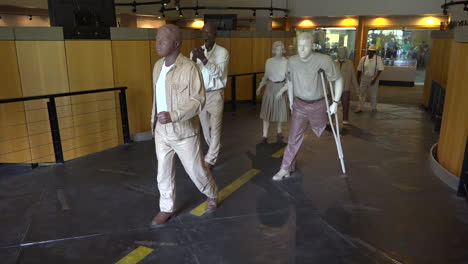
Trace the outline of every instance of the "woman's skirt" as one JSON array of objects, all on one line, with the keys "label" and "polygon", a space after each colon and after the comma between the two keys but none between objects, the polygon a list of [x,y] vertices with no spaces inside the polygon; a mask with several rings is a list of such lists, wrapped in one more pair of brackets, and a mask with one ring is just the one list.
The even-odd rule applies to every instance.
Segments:
[{"label": "woman's skirt", "polygon": [[262,119],[269,122],[288,122],[290,114],[287,95],[287,91],[283,93],[279,99],[276,98],[276,95],[281,89],[285,84],[285,82],[281,82],[275,83],[276,82],[267,81],[264,94],[263,96],[260,117]]}]

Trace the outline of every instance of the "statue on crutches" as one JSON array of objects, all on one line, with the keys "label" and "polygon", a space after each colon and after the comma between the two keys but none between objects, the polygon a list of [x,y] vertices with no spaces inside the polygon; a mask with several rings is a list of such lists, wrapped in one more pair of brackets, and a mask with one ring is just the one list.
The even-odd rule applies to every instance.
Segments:
[{"label": "statue on crutches", "polygon": [[[281,96],[287,90],[292,113],[288,144],[285,150],[281,167],[278,173],[273,176],[273,180],[281,180],[290,176],[290,172],[294,171],[298,152],[301,146],[307,128],[309,123],[315,133],[319,138],[326,127],[327,121],[329,121],[333,131],[338,150],[340,159],[342,160],[342,154],[341,143],[339,139],[339,130],[334,128],[333,116],[337,117],[336,113],[343,89],[343,80],[339,70],[337,70],[331,58],[327,55],[317,53],[312,51],[313,39],[312,34],[305,32],[298,36],[297,46],[298,54],[288,59],[288,80],[286,85],[278,92],[277,96]],[[333,103],[329,105],[325,83],[320,72],[323,72],[330,82],[335,82],[335,86],[330,86]],[[344,162],[342,162],[342,168],[344,173]],[[336,128],[340,125],[336,122]]]}]

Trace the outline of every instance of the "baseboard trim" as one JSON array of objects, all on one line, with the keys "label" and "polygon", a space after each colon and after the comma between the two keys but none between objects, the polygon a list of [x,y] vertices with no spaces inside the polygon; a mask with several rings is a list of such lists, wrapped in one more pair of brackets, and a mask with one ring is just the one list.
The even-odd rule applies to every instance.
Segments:
[{"label": "baseboard trim", "polygon": [[429,157],[428,156],[430,167],[433,172],[438,178],[452,189],[455,191],[457,191],[459,183],[459,178],[440,165],[440,163],[436,160],[435,156],[436,150],[438,143],[435,143],[431,148],[430,150]]}]

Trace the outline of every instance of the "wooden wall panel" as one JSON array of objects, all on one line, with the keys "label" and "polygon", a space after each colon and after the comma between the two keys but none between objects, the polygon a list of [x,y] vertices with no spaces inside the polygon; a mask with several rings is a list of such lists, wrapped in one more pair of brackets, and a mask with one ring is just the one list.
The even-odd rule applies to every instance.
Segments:
[{"label": "wooden wall panel", "polygon": [[468,43],[461,43],[453,41],[449,60],[450,70],[448,74],[448,78],[442,123],[439,140],[438,151],[438,159],[441,165],[457,176],[461,176],[461,170],[463,162],[466,143],[468,132],[468,113],[467,109],[468,95],[468,76],[467,72],[468,66]]},{"label": "wooden wall panel", "polygon": [[253,38],[252,48],[253,56],[252,55],[253,72],[264,72],[265,68],[265,63],[268,58],[272,57],[272,43],[271,38]]},{"label": "wooden wall panel", "polygon": [[236,96],[237,100],[251,100],[252,96],[252,75],[247,75],[249,76],[241,76],[237,77],[236,84],[237,88],[236,92]]},{"label": "wooden wall panel", "polygon": [[432,82],[432,80],[436,80],[442,84],[446,87],[448,76],[449,64],[450,56],[453,39],[432,39],[432,46],[430,56],[429,63],[426,70],[426,76],[424,88],[423,93],[422,103],[426,106],[428,106],[430,97],[430,93]]},{"label": "wooden wall panel", "polygon": [[[65,55],[65,47],[63,41],[16,41],[16,46],[18,54],[18,60],[22,86],[23,96],[31,96],[69,92],[68,77]],[[47,100],[35,100],[37,101],[25,102],[26,114],[33,162],[51,162],[55,161],[47,109]],[[69,98],[58,98],[56,102],[57,106],[70,104]]]},{"label": "wooden wall panel", "polygon": [[[252,53],[253,45],[253,38],[231,38],[230,41],[230,74],[236,74],[249,73],[253,71],[253,51]],[[251,76],[245,76],[243,77],[237,77],[236,84],[236,91],[238,100],[248,100],[251,96],[250,97],[251,85]]]},{"label": "wooden wall panel", "polygon": [[196,47],[195,40],[193,39],[191,40],[183,40],[182,43],[181,52],[184,56],[189,57],[190,55],[191,50],[195,47]]},{"label": "wooden wall panel", "polygon": [[[24,103],[16,103],[0,104],[0,163],[14,163],[29,162],[31,158],[28,135],[24,110]],[[0,67],[0,80],[1,84],[0,95],[0,99],[14,98],[23,96],[21,88],[21,84],[18,65],[16,46],[14,41],[0,41],[0,56],[1,60]]]},{"label": "wooden wall panel", "polygon": [[231,38],[230,43],[230,74],[236,74],[247,73],[252,72],[253,68],[252,61],[253,52],[252,54],[253,42],[252,38]]},{"label": "wooden wall panel", "polygon": [[157,43],[153,40],[151,40],[150,43],[150,54],[151,64],[150,70],[151,68],[151,73],[152,75],[153,68],[156,62],[161,58],[157,53],[155,43]]},{"label": "wooden wall panel", "polygon": [[[193,40],[193,44],[196,45],[193,47],[199,47],[203,45],[204,45],[204,39],[202,38],[197,38]],[[219,43],[218,40],[217,42]]]},{"label": "wooden wall panel", "polygon": [[[117,120],[118,116],[115,92],[107,92],[105,93],[75,96],[72,97],[72,104],[74,135],[74,142],[67,139],[67,147],[73,146],[75,148],[64,151],[64,158],[68,160],[118,145],[118,132],[121,128],[117,126]],[[78,91],[100,89],[114,87],[114,77],[112,51],[111,41],[104,40],[102,41],[65,41],[66,52],[70,91]],[[88,115],[96,115],[96,121],[93,126],[80,126],[80,121]],[[78,136],[91,131],[95,131],[95,127],[101,127],[100,132],[83,136]],[[110,119],[114,121],[111,124],[104,122]],[[102,126],[99,124],[103,122]]]},{"label": "wooden wall panel", "polygon": [[127,86],[127,107],[131,134],[141,132],[150,131],[150,121],[152,105],[152,72],[150,50],[150,41],[112,41],[113,62],[114,66],[114,78],[116,86]]}]

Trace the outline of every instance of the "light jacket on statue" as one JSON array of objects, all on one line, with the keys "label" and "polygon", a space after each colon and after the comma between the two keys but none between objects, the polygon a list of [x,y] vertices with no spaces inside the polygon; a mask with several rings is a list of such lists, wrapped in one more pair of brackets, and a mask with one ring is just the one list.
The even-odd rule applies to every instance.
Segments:
[{"label": "light jacket on statue", "polygon": [[[151,118],[151,128],[155,132],[155,136],[162,136],[170,140],[177,140],[193,136],[198,134],[200,130],[200,126],[198,116],[204,105],[205,101],[205,91],[201,74],[195,63],[181,54],[179,54],[173,66],[166,75],[165,89],[166,87],[166,99],[168,110],[171,116],[172,122],[167,124],[161,124],[157,121],[156,112],[156,97],[155,90],[153,85],[153,106]],[[164,62],[164,58],[157,61],[153,69],[153,84],[157,82]]]}]

